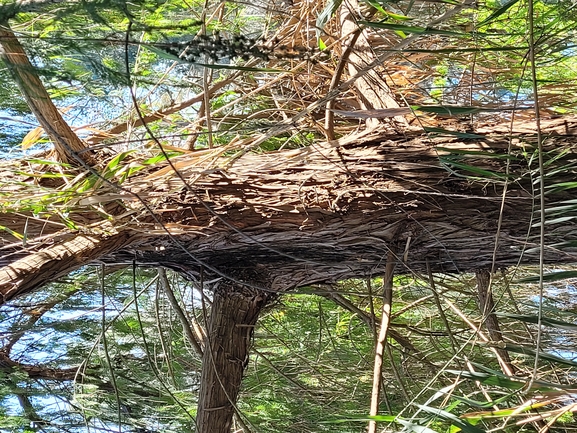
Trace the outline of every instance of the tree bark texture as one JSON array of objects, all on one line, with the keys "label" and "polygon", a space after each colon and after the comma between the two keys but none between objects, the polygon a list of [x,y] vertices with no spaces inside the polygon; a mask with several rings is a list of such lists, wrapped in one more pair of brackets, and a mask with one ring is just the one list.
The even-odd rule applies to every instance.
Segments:
[{"label": "tree bark texture", "polygon": [[14,262],[0,269],[0,304],[5,302],[44,284],[63,276],[85,264],[98,259],[104,255],[122,248],[135,239],[134,235],[127,230],[116,234],[97,235],[69,234],[60,242],[43,248],[39,251],[33,252]]},{"label": "tree bark texture", "polygon": [[254,328],[260,312],[270,298],[270,294],[251,289],[233,282],[225,281],[214,292],[210,316],[207,328],[207,341],[203,357],[203,364],[196,421],[198,433],[230,433],[233,414],[240,388],[244,369],[248,362],[249,350]]},{"label": "tree bark texture", "polygon": [[[75,268],[94,261],[166,266],[198,279],[200,271],[227,278],[241,270],[263,267],[270,271],[271,285],[259,289],[281,291],[313,283],[329,283],[347,278],[383,275],[389,249],[400,252],[395,273],[426,273],[427,261],[433,272],[462,272],[538,263],[538,224],[533,187],[536,166],[529,166],[526,157],[534,152],[536,136],[528,131],[515,135],[512,155],[506,155],[510,139],[503,134],[479,134],[478,138],[430,137],[413,131],[401,136],[375,131],[364,135],[293,150],[260,154],[249,153],[231,163],[225,155],[207,162],[206,151],[188,153],[172,160],[181,177],[163,162],[124,181],[122,193],[105,183],[75,199],[74,211],[69,217],[85,228],[80,232],[63,230],[53,222],[20,213],[0,214],[2,225],[21,233],[28,218],[28,242],[16,242],[6,231],[0,232],[2,274],[0,290],[5,299],[15,293],[24,293]],[[574,181],[576,153],[573,136],[576,122],[568,118],[548,122],[547,158],[548,186]],[[574,242],[577,232],[576,218],[559,219],[554,214],[546,224],[545,263],[575,262],[577,258]],[[120,233],[106,238],[85,224],[97,219],[93,204],[125,206],[112,223]],[[549,187],[546,196],[547,207],[554,209],[575,198],[571,189]],[[87,246],[69,249],[74,235]],[[27,257],[42,262],[19,267]],[[505,180],[509,181],[504,202],[502,198]],[[567,208],[562,217],[574,215],[575,211]],[[127,191],[138,195],[148,208]],[[27,182],[26,176],[14,181]]]},{"label": "tree bark texture", "polygon": [[[482,316],[482,322],[487,330],[491,341],[495,343],[499,343],[503,344],[502,334],[496,313],[496,307],[491,288],[491,273],[487,270],[478,270],[476,273],[479,309]],[[495,350],[498,355],[499,361],[503,372],[509,375],[513,375],[516,370],[511,361],[509,354],[506,349],[496,346]]]}]

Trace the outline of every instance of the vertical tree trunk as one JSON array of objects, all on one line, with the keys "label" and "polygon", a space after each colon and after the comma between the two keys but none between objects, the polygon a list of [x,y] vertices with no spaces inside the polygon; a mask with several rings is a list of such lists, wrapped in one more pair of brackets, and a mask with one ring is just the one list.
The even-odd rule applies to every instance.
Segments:
[{"label": "vertical tree trunk", "polygon": [[210,316],[207,327],[207,339],[203,357],[203,364],[196,423],[198,433],[230,433],[234,408],[238,395],[244,370],[247,364],[249,349],[254,327],[260,312],[270,298],[269,294],[228,281],[215,290]]}]

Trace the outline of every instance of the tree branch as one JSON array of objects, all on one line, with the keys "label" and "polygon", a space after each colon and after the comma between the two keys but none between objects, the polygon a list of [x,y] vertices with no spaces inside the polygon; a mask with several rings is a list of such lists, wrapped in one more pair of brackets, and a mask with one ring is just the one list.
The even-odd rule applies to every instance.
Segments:
[{"label": "tree branch", "polygon": [[68,240],[41,250],[0,269],[0,304],[20,295],[27,293],[47,282],[52,281],[88,263],[120,248],[125,247],[136,239],[132,232],[124,231],[110,235],[89,235],[71,234]]}]

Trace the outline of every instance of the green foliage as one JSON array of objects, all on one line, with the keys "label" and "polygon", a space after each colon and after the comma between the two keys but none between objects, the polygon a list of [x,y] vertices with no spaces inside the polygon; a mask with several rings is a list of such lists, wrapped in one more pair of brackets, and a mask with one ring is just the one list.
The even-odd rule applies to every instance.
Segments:
[{"label": "green foliage", "polygon": [[285,431],[289,432],[328,431],[328,426],[319,425],[319,420],[325,420],[335,415],[355,414],[364,403],[371,384],[366,372],[370,369],[370,359],[365,356],[370,353],[372,345],[372,333],[351,312],[335,310],[331,302],[314,296],[287,296],[261,320],[255,338],[255,354],[244,383],[241,406],[252,424],[258,425],[261,432]]},{"label": "green foliage", "polygon": [[[193,407],[194,395],[181,392],[196,384],[194,361],[182,338],[182,330],[161,317],[171,313],[167,310],[154,312],[154,293],[144,292],[138,298],[143,315],[136,315],[132,273],[123,271],[110,274],[104,279],[106,328],[102,328],[101,295],[99,278],[96,269],[86,269],[77,273],[72,281],[53,284],[41,294],[23,300],[25,308],[4,306],[1,312],[5,313],[4,328],[10,332],[11,357],[24,365],[41,365],[40,370],[50,367],[66,370],[70,365],[77,368],[63,380],[42,378],[36,387],[37,380],[27,375],[27,367],[23,367],[17,380],[13,379],[16,372],[11,372],[11,386],[0,406],[7,410],[14,405],[9,396],[28,388],[34,411],[46,424],[46,431],[61,431],[60,419],[72,416],[83,424],[96,426],[101,422],[118,424],[117,412],[110,370],[114,371],[115,383],[122,392],[123,422],[142,427],[165,426],[164,431],[190,431],[191,419],[181,409],[182,403]],[[49,406],[42,410],[42,398],[60,399],[70,405]],[[151,273],[143,270],[135,280],[138,285],[150,280]],[[173,345],[161,346],[158,339],[160,330]],[[106,333],[108,355],[103,352],[103,332]],[[147,345],[143,339],[142,326],[146,326]],[[174,368],[168,369],[167,362],[175,362]],[[166,347],[171,352],[163,353],[161,347]],[[174,400],[177,395],[181,404],[177,405]],[[42,390],[50,390],[45,398]]]}]

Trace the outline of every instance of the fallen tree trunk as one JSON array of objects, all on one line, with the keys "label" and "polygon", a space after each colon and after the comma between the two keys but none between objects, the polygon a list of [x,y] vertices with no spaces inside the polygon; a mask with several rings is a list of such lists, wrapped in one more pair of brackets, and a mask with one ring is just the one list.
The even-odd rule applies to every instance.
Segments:
[{"label": "fallen tree trunk", "polygon": [[[486,136],[465,141],[449,137],[432,138],[414,133],[412,137],[374,133],[344,142],[335,142],[294,151],[248,154],[224,170],[225,157],[211,168],[201,164],[195,152],[173,159],[181,177],[175,176],[170,167],[154,167],[125,181],[123,189],[139,195],[141,203],[125,192],[123,196],[106,184],[75,199],[76,209],[69,217],[81,222],[94,212],[90,203],[116,202],[125,206],[127,217],[117,217],[114,224],[123,240],[103,237],[77,254],[65,244],[75,232],[60,231],[52,236],[38,229],[42,243],[30,237],[26,246],[12,243],[4,231],[0,292],[6,300],[13,293],[24,293],[73,269],[98,259],[107,262],[167,266],[197,279],[201,271],[224,278],[246,269],[267,268],[272,282],[265,290],[281,291],[313,283],[326,283],[348,278],[383,274],[388,250],[399,251],[400,260],[395,273],[425,272],[427,261],[433,272],[462,272],[538,263],[538,225],[533,188],[535,167],[530,167],[524,154],[531,154],[535,137],[531,134],[520,135],[513,154],[507,156],[508,139],[502,135]],[[562,170],[576,159],[564,122],[559,122],[547,144],[550,173],[546,201],[551,210],[574,197],[564,182],[574,180],[572,169]],[[573,242],[577,229],[570,205],[559,220],[559,212],[547,222],[545,263],[575,262],[576,252]],[[57,273],[48,265],[25,271],[36,274],[20,278],[10,270],[28,256],[42,257],[43,261],[59,260]],[[22,233],[25,218],[17,217],[7,226]],[[50,255],[59,242],[69,260]],[[88,226],[81,234],[89,240],[96,235]],[[507,182],[506,198],[501,198]],[[11,222],[9,213],[2,219]]]}]

